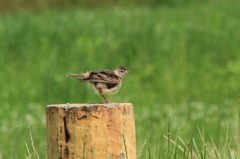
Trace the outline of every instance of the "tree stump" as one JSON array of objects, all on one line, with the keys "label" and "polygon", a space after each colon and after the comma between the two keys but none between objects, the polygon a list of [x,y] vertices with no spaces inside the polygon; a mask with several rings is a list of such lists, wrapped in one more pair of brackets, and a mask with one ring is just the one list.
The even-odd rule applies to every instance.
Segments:
[{"label": "tree stump", "polygon": [[46,110],[47,114],[48,159],[136,159],[136,149],[135,126],[133,106],[131,103],[113,103],[111,104],[62,104],[48,105]]}]

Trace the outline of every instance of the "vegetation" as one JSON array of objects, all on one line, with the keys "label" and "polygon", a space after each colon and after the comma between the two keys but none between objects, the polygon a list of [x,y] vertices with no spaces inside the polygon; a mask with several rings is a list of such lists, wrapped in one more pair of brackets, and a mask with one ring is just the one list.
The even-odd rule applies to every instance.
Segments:
[{"label": "vegetation", "polygon": [[[108,96],[109,101],[120,102],[132,102],[135,107],[135,112],[139,158],[197,158],[239,158],[239,92],[240,62],[239,45],[240,37],[239,2],[209,2],[175,6],[163,5],[158,7],[135,5],[107,7],[103,6],[95,9],[76,7],[42,10],[31,12],[24,11],[0,16],[0,66],[1,70],[0,83],[0,99],[1,103],[0,116],[0,158],[34,158],[46,158],[45,105],[56,103],[69,103],[102,102],[101,97],[96,96],[90,85],[81,85],[73,79],[64,76],[69,73],[79,73],[87,71],[98,71],[102,69],[114,69],[120,65],[126,66],[134,74],[127,76],[122,88],[117,95]],[[32,139],[29,135],[28,125],[31,129]]]},{"label": "vegetation", "polygon": [[[79,5],[81,6],[93,8],[101,6],[123,5],[136,4],[152,6],[169,5],[169,6],[184,5],[196,2],[213,2],[216,0],[117,0],[113,1],[109,0],[62,0],[30,0],[32,1],[26,0],[1,0],[0,3],[0,13],[3,12],[15,11],[22,10],[33,10],[47,8],[64,7],[74,5]],[[227,0],[231,2],[236,1],[234,0]],[[226,0],[218,0],[218,2],[224,1]]]}]

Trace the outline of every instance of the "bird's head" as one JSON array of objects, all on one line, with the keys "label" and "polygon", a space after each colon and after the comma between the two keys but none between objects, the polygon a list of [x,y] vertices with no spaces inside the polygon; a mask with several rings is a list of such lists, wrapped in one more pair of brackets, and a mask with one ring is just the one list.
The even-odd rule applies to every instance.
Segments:
[{"label": "bird's head", "polygon": [[126,68],[122,66],[120,66],[115,70],[114,71],[115,75],[116,74],[120,77],[124,78],[126,74],[132,73],[130,71],[126,70]]}]

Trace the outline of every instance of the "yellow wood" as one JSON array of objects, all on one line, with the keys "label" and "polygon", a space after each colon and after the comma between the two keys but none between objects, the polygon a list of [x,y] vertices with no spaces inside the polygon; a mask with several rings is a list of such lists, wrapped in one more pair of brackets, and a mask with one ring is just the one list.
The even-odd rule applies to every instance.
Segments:
[{"label": "yellow wood", "polygon": [[136,147],[135,126],[133,105],[130,103],[115,103],[111,104],[65,104],[47,105],[47,125],[48,147],[48,159],[136,159]]}]

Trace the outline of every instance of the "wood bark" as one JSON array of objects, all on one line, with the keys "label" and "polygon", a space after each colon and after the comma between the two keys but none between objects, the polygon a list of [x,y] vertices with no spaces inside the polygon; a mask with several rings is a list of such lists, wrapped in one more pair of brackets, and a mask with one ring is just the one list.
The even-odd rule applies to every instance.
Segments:
[{"label": "wood bark", "polygon": [[136,159],[136,149],[135,126],[133,106],[131,103],[114,103],[112,104],[64,104],[48,105],[46,110],[47,114],[48,159]]}]

